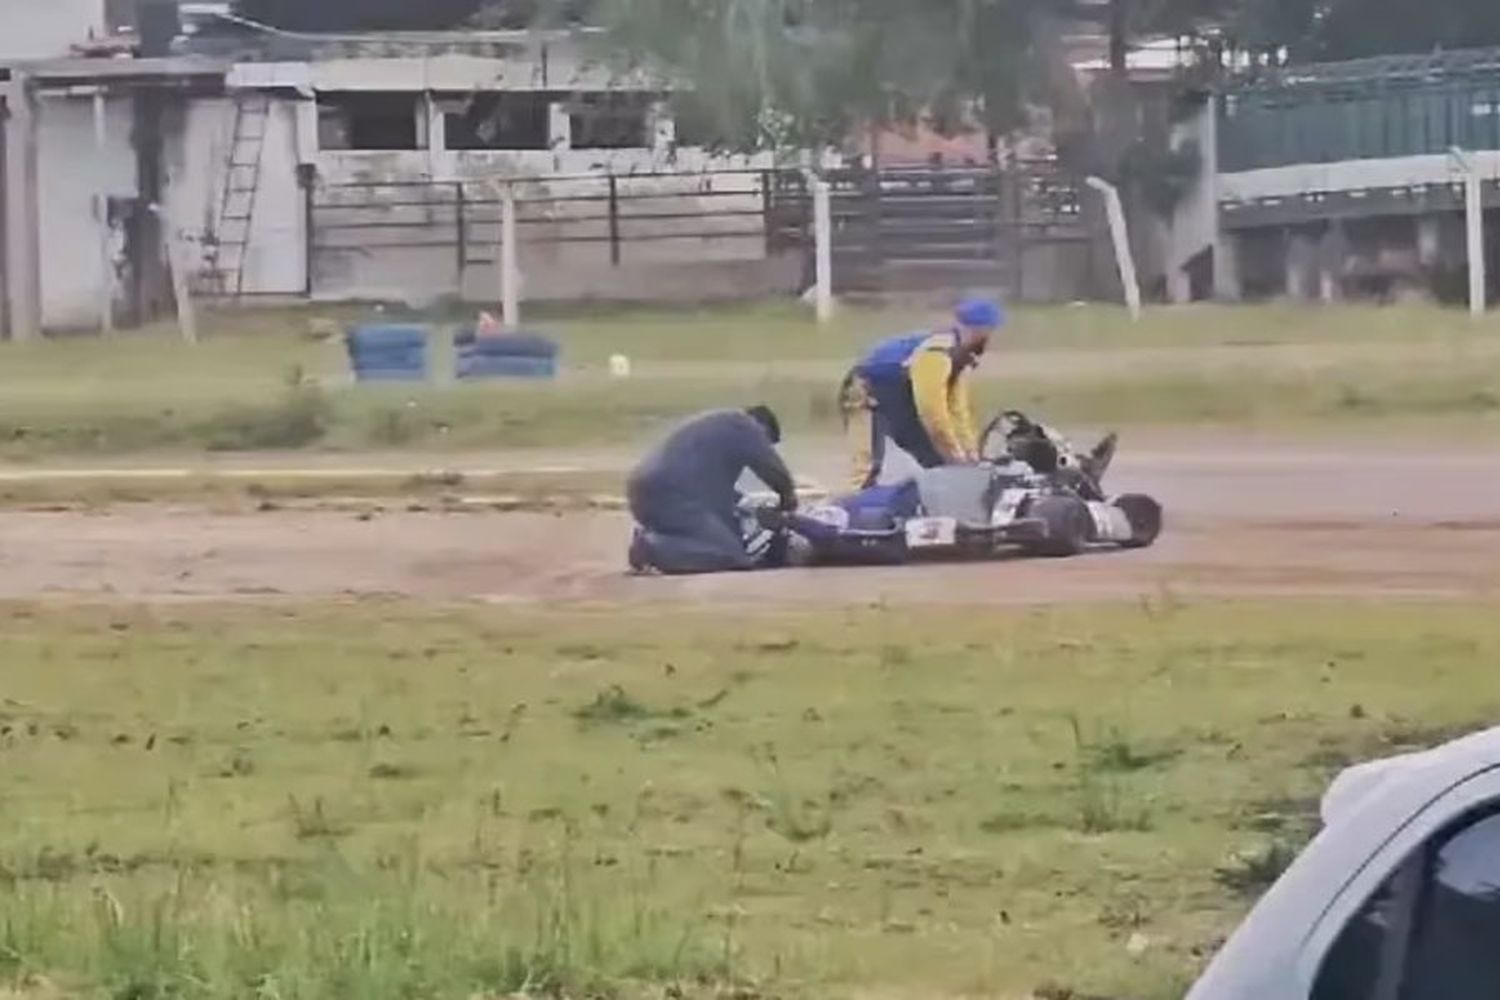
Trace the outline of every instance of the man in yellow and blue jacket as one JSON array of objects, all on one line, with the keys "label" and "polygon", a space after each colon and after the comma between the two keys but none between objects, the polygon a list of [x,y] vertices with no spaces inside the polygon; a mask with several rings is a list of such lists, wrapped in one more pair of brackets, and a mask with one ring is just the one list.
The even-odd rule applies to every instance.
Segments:
[{"label": "man in yellow and blue jacket", "polygon": [[880,343],[849,371],[841,390],[841,404],[853,459],[852,484],[857,489],[869,488],[879,480],[887,438],[911,456],[923,468],[978,462],[979,447],[968,387],[968,374],[986,350],[991,335],[1005,324],[1005,313],[999,302],[980,298],[965,300],[955,310],[953,327],[942,331],[904,335]]}]

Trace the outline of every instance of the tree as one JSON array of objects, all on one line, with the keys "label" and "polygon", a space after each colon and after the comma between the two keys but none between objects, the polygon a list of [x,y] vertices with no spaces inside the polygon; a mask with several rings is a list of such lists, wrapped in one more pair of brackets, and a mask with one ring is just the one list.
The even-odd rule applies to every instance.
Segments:
[{"label": "tree", "polygon": [[683,116],[722,145],[754,149],[793,145],[811,147],[834,145],[865,128],[929,117],[946,126],[970,117],[997,134],[1018,124],[1030,45],[1031,11],[1056,0],[731,0],[599,0],[598,18],[609,31],[609,43],[631,67],[649,68],[688,85],[678,93]]},{"label": "tree", "polygon": [[1241,49],[1260,52],[1285,52],[1293,61],[1338,60],[1381,55],[1423,53],[1435,50],[1500,45],[1500,3],[1490,0],[1259,0],[1155,0],[1161,4],[1154,27],[1186,33],[1208,26]]},{"label": "tree", "polygon": [[516,30],[534,28],[553,28],[584,25],[592,21],[596,4],[593,0],[484,0],[483,5],[467,22],[471,26],[484,29]]},{"label": "tree", "polygon": [[1500,3],[1491,0],[1336,0],[1322,5],[1314,14],[1305,45],[1294,45],[1294,52],[1307,58],[1342,59],[1387,54],[1428,52],[1432,50],[1500,45]]}]

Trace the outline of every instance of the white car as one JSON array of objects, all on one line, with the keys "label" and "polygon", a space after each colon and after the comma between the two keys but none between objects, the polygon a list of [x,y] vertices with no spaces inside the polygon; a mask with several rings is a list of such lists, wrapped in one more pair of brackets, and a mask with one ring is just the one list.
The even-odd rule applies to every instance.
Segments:
[{"label": "white car", "polygon": [[1500,997],[1500,729],[1491,729],[1432,750],[1356,766],[1338,776],[1322,802],[1323,830],[1262,899],[1189,993],[1188,1000],[1485,1000]]}]

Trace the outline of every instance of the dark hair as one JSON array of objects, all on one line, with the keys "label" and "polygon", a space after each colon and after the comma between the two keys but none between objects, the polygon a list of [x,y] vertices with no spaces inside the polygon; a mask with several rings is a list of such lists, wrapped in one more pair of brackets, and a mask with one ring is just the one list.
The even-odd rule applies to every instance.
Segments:
[{"label": "dark hair", "polygon": [[770,408],[764,405],[757,405],[748,408],[745,412],[758,423],[762,426],[773,444],[781,443],[781,428],[778,418]]}]

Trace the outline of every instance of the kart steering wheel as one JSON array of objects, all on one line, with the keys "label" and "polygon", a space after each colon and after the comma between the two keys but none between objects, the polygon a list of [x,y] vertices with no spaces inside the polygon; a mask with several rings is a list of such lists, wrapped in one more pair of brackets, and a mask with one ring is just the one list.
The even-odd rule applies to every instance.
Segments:
[{"label": "kart steering wheel", "polygon": [[[1036,426],[1024,412],[1013,410],[1004,410],[994,417],[985,428],[980,438],[979,455],[982,461],[998,463],[1007,459],[1020,457],[1013,454],[1010,447],[1010,439],[1016,434],[1035,434]],[[997,446],[992,446],[992,440],[996,441]]]}]

